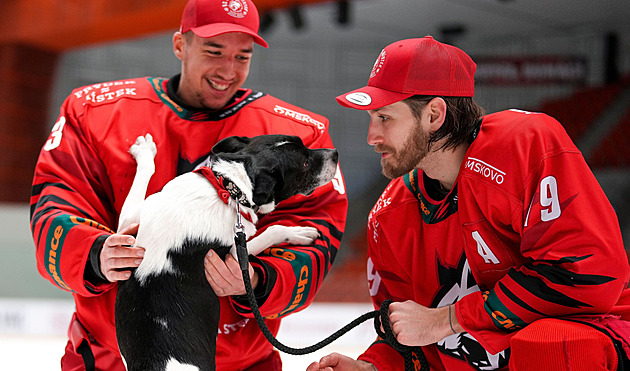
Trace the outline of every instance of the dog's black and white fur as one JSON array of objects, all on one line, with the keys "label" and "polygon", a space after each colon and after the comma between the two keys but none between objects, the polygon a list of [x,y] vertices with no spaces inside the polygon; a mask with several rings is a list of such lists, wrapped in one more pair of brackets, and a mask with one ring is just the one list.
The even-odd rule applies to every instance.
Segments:
[{"label": "dog's black and white fur", "polygon": [[[219,300],[204,276],[204,257],[210,248],[223,257],[234,247],[234,227],[237,220],[236,201],[231,197],[226,204],[221,200],[215,187],[201,174],[193,172],[180,175],[165,185],[162,191],[145,198],[148,182],[155,170],[154,158],[157,149],[149,134],[138,138],[130,150],[137,162],[136,177],[121,212],[119,231],[133,223],[140,223],[135,245],[146,248],[144,259],[129,280],[120,282],[115,309],[117,341],[127,368],[132,371],[167,370],[215,370],[216,339],[219,320]],[[242,218],[246,237],[256,234],[257,213],[270,213],[279,202],[296,194],[309,194],[316,188],[329,182],[337,171],[337,151],[330,149],[307,149],[298,137],[279,135],[266,135],[252,138],[240,137],[226,138],[215,145],[209,158],[203,165],[232,182],[241,192],[240,211],[249,215],[251,221]],[[305,245],[313,242],[318,236],[317,229],[309,227],[291,227],[274,225],[247,243],[249,253],[255,255],[270,246],[283,242]]]}]

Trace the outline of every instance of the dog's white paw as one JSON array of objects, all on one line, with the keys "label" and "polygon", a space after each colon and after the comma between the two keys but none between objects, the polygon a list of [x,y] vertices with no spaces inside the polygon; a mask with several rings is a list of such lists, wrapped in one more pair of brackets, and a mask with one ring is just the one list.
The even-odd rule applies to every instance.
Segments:
[{"label": "dog's white paw", "polygon": [[287,226],[285,230],[282,231],[285,233],[285,238],[283,242],[295,245],[309,245],[313,243],[319,236],[319,232],[316,228],[310,227],[293,226],[289,227]]},{"label": "dog's white paw", "polygon": [[147,157],[153,159],[157,153],[157,149],[151,135],[147,133],[145,136],[139,136],[136,140],[134,144],[130,147],[129,151],[135,159],[139,162],[143,157]]},{"label": "dog's white paw", "polygon": [[[269,247],[285,243],[293,245],[311,245],[319,236],[319,231],[315,228],[311,227],[295,226],[272,225],[259,235],[251,239],[247,244],[249,254],[256,255]],[[236,257],[235,249],[233,246],[231,253]]]}]

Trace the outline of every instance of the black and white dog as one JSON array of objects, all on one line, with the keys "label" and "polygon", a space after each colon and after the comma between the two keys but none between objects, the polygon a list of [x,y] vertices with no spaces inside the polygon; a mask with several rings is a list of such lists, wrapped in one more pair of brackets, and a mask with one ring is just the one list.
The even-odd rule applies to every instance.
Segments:
[{"label": "black and white dog", "polygon": [[[156,147],[149,133],[138,138],[130,150],[137,162],[136,176],[121,211],[119,230],[133,223],[140,222],[136,244],[146,249],[143,261],[128,281],[120,281],[115,308],[116,330],[119,347],[127,368],[131,371],[168,370],[215,370],[216,342],[220,311],[219,300],[208,283],[204,273],[204,258],[210,248],[223,257],[234,248],[234,230],[237,219],[237,202],[241,213],[245,232],[248,238],[256,232],[257,213],[270,213],[279,202],[297,194],[308,194],[332,180],[337,170],[337,152],[333,149],[307,149],[298,137],[281,135],[268,135],[251,138],[243,137],[226,138],[215,145],[209,158],[196,171],[181,175],[167,183],[161,191],[145,198],[148,183],[155,170]],[[270,246],[283,242],[304,245],[312,243],[318,236],[317,229],[309,227],[293,227],[274,225],[247,243],[249,254],[255,255]]]}]

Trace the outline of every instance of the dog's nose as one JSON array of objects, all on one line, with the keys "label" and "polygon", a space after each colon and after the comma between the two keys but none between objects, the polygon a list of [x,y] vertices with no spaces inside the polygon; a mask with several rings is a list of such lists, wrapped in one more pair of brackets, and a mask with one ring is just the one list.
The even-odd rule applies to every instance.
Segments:
[{"label": "dog's nose", "polygon": [[338,162],[338,153],[335,149],[332,155],[332,159],[334,162]]}]

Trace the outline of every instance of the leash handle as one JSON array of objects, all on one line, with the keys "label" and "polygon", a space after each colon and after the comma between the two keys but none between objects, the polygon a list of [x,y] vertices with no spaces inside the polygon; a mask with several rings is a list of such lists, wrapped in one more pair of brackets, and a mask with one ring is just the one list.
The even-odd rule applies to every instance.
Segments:
[{"label": "leash handle", "polygon": [[431,370],[422,349],[420,346],[409,346],[399,343],[393,333],[389,319],[389,306],[393,301],[389,299],[382,302],[378,316],[374,320],[374,326],[378,335],[403,356],[405,363],[405,370]]}]

